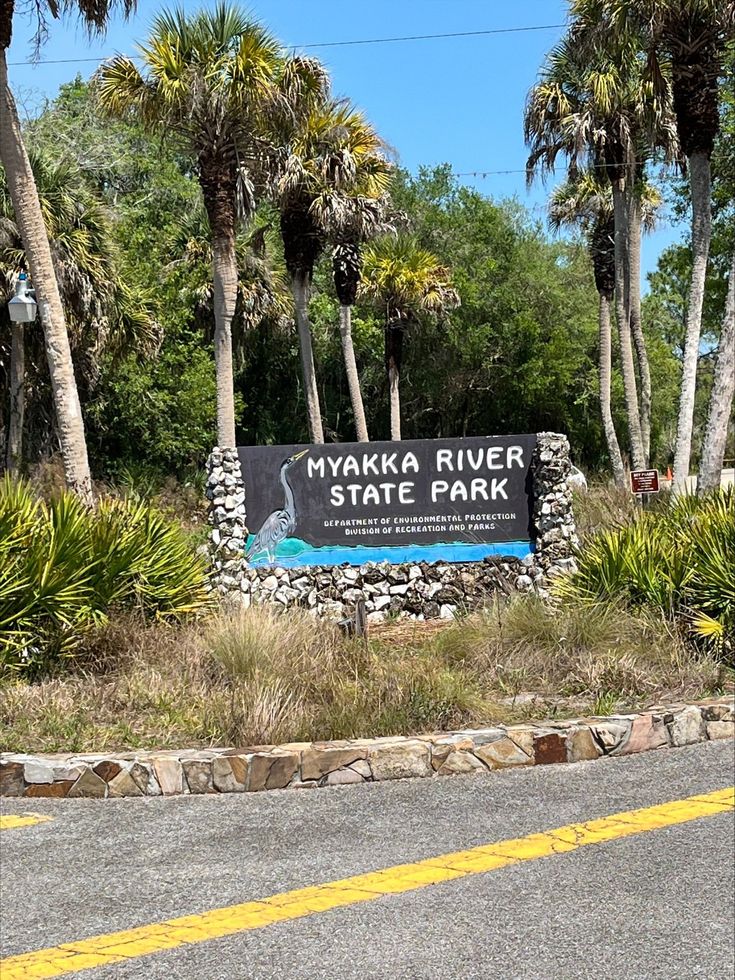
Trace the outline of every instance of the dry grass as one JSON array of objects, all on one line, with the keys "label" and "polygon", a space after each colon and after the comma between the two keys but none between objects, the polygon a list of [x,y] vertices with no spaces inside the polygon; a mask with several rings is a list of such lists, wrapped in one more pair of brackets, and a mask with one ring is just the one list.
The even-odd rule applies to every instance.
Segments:
[{"label": "dry grass", "polygon": [[638,507],[636,499],[628,489],[619,489],[611,483],[591,484],[588,491],[578,491],[574,493],[573,504],[577,530],[582,541],[601,530],[629,522]]},{"label": "dry grass", "polygon": [[261,608],[237,615],[221,615],[192,627],[144,626],[132,619],[118,621],[99,633],[75,673],[33,684],[6,680],[0,691],[0,749],[70,751],[236,744],[241,745],[418,732],[538,718],[549,712],[559,715],[610,711],[660,700],[703,697],[719,689],[724,681],[716,661],[694,653],[659,619],[647,619],[610,606],[550,608],[527,596],[445,626],[391,623],[376,631],[369,642],[345,639],[334,627],[300,613]]}]

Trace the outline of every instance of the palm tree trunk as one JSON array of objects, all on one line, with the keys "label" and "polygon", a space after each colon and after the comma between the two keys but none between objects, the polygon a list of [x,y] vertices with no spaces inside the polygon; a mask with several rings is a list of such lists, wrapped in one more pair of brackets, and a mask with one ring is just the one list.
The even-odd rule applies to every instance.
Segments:
[{"label": "palm tree trunk", "polygon": [[213,295],[215,328],[214,333],[214,346],[217,406],[217,444],[222,449],[236,449],[232,339],[232,323],[237,301],[238,278],[235,240],[236,218],[236,175],[226,160],[212,156],[201,160],[199,179],[209,223],[212,242]]},{"label": "palm tree trunk", "polygon": [[359,442],[368,442],[369,440],[363,402],[352,337],[351,312],[352,306],[343,304],[340,307],[340,333],[346,372],[355,423],[357,438]]},{"label": "palm tree trunk", "polygon": [[291,283],[301,354],[303,382],[305,393],[310,439],[314,444],[324,444],[324,436],[312,345],[311,328],[308,313],[310,278],[306,272],[295,273],[291,278]]},{"label": "palm tree trunk", "polygon": [[10,367],[9,375],[10,405],[6,462],[6,468],[9,473],[17,473],[21,468],[23,447],[22,443],[25,403],[25,326],[21,323],[12,323]]},{"label": "palm tree trunk", "polygon": [[730,271],[727,299],[716,363],[707,424],[701,458],[698,480],[698,493],[702,494],[718,487],[720,483],[729,423],[735,391],[735,254]]},{"label": "palm tree trunk", "polygon": [[603,428],[612,467],[615,484],[619,487],[625,487],[625,472],[622,457],[611,411],[611,316],[610,312],[611,298],[609,294],[599,292],[599,371],[600,403]]},{"label": "palm tree trunk", "polygon": [[234,234],[234,230],[232,235],[215,236],[213,242],[213,273],[215,330],[214,339],[217,403],[217,439],[220,448],[236,449],[232,339],[232,325],[237,299],[238,280]]},{"label": "palm tree trunk", "polygon": [[628,233],[627,211],[622,181],[614,178],[612,185],[615,221],[614,247],[615,251],[615,297],[620,349],[620,354],[625,396],[632,464],[634,469],[645,468],[645,461],[640,419],[630,325],[628,313],[627,276],[628,257],[627,252]]},{"label": "palm tree trunk", "polygon": [[402,360],[403,332],[402,328],[392,326],[390,322],[386,325],[385,336],[385,358],[389,390],[390,406],[391,439],[395,441],[401,441],[400,375]]},{"label": "palm tree trunk", "polygon": [[689,155],[689,164],[692,207],[692,244],[693,266],[688,301],[680,399],[675,453],[673,491],[684,492],[690,465],[694,408],[704,292],[711,233],[711,178],[709,157],[706,152],[699,151]]},{"label": "palm tree trunk", "polygon": [[645,339],[642,326],[641,311],[641,219],[640,202],[635,192],[631,189],[628,216],[628,239],[629,243],[628,268],[629,279],[628,288],[630,323],[638,367],[638,373],[640,381],[640,420],[644,463],[647,467],[650,457],[651,421],[651,410],[652,396],[650,372]]},{"label": "palm tree trunk", "polygon": [[8,188],[35,290],[43,330],[66,481],[69,488],[86,502],[92,503],[92,491],[83,420],[74,372],[68,335],[49,244],[35,183],[23,141],[15,104],[8,85],[5,46],[0,44],[0,161],[5,169]]}]

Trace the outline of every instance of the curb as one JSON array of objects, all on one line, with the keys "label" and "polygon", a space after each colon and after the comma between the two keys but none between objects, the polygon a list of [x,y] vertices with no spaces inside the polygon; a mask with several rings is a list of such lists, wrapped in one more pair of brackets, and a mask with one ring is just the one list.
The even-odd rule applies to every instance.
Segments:
[{"label": "curb", "polygon": [[523,766],[580,762],[735,737],[735,697],[729,696],[691,704],[658,705],[640,713],[495,727],[407,737],[390,737],[219,749],[169,750],[104,754],[0,754],[0,797],[104,798],[241,792],[311,788],[408,778],[423,778],[466,773],[477,773]]}]

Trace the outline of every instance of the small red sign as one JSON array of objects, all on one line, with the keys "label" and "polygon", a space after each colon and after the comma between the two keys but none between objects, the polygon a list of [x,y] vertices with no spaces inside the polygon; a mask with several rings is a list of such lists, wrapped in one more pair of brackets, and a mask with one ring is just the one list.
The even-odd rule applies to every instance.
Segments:
[{"label": "small red sign", "polygon": [[646,470],[631,471],[631,489],[634,494],[659,493],[659,471],[655,469]]}]

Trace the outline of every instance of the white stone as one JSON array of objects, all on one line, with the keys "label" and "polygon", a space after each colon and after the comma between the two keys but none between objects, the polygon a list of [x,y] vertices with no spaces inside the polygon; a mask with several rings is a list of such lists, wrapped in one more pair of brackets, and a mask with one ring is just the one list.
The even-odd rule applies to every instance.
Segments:
[{"label": "white stone", "polygon": [[440,618],[448,620],[455,618],[456,606],[449,604],[442,604],[440,608]]},{"label": "white stone", "polygon": [[341,785],[354,784],[363,782],[363,777],[357,772],[350,768],[339,770],[329,773],[326,779],[326,784],[331,786],[334,785]]},{"label": "white stone", "polygon": [[696,743],[706,740],[706,731],[700,709],[696,707],[691,706],[676,714],[670,724],[669,728],[671,735],[672,744],[677,747]]},{"label": "white stone", "polygon": [[278,578],[274,575],[269,575],[261,582],[261,586],[263,590],[270,591],[275,591],[278,587]]},{"label": "white stone", "polygon": [[54,767],[35,760],[25,763],[24,768],[24,778],[27,783],[40,784],[51,784],[54,780]]},{"label": "white stone", "polygon": [[390,596],[377,596],[374,601],[373,604],[376,611],[379,611],[386,608],[391,605],[391,600]]},{"label": "white stone", "polygon": [[408,583],[393,585],[389,587],[389,595],[404,595],[408,592],[410,587]]}]

